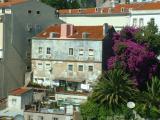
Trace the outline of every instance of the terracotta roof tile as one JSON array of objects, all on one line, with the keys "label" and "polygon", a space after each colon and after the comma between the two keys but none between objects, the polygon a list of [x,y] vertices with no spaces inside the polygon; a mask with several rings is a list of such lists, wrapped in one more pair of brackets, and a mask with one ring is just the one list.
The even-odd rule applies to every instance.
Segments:
[{"label": "terracotta roof tile", "polygon": [[19,88],[15,89],[10,92],[10,95],[19,96],[25,93],[26,93],[31,90],[31,89],[24,87]]},{"label": "terracotta roof tile", "polygon": [[[101,13],[108,14],[122,14],[129,13],[130,8],[131,9],[134,10],[159,10],[160,8],[160,2],[153,2],[151,3],[141,3],[125,4],[119,4],[114,7],[115,8],[110,8],[105,7],[101,8],[95,8],[79,9],[73,9],[67,10],[69,9],[63,9],[59,11],[61,15],[62,13],[62,15],[65,14],[103,14]],[[109,8],[110,10],[110,11],[109,13]],[[80,10],[81,12],[78,11]]]},{"label": "terracotta roof tile", "polygon": [[18,4],[28,1],[26,0],[9,0],[6,2],[0,2],[0,7],[6,7]]},{"label": "terracotta roof tile", "polygon": [[[83,32],[87,32],[88,34],[88,39],[97,40],[102,40],[104,38],[103,33],[103,26],[74,26],[73,29],[73,33],[72,35],[68,35],[67,38],[80,39],[82,39],[82,34]],[[57,33],[57,38],[60,38],[61,30],[61,26],[59,25],[54,25],[50,26],[44,30],[44,31],[40,33],[35,36],[37,38],[45,38],[45,39],[49,38],[50,33],[53,32]]]}]

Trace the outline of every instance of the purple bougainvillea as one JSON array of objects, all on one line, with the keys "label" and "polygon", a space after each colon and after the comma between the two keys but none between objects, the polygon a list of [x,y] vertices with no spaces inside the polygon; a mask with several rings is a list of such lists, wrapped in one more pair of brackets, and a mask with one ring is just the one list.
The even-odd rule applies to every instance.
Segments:
[{"label": "purple bougainvillea", "polygon": [[159,71],[158,67],[159,63],[154,52],[150,51],[147,44],[142,45],[135,42],[134,37],[135,33],[139,31],[139,29],[136,29],[132,27],[125,27],[120,33],[116,33],[113,38],[114,42],[113,48],[115,55],[116,56],[113,56],[107,61],[108,69],[112,69],[116,67],[120,67],[130,74],[134,81],[138,83],[136,84],[141,87],[141,85],[144,85],[147,80],[150,80],[153,75],[158,75]]}]

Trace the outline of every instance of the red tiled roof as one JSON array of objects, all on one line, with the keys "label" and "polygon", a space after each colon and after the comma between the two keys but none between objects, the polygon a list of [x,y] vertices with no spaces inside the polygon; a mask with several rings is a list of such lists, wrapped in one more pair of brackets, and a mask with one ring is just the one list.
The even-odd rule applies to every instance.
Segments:
[{"label": "red tiled roof", "polygon": [[10,92],[10,95],[19,96],[25,93],[26,93],[31,90],[31,89],[24,87],[19,88],[15,89]]},{"label": "red tiled roof", "polygon": [[[73,29],[73,33],[72,35],[68,35],[67,38],[69,38],[82,39],[82,34],[83,32],[87,32],[88,34],[88,39],[98,40],[102,40],[104,38],[103,33],[103,26],[74,26]],[[57,38],[60,38],[61,30],[61,26],[59,25],[54,25],[50,26],[47,28],[42,32],[36,35],[37,38],[49,38],[50,33],[52,32],[56,32],[57,34]]]},{"label": "red tiled roof", "polygon": [[9,0],[6,2],[0,2],[0,7],[4,7],[11,6],[17,4],[23,3],[24,2],[28,0]]},{"label": "red tiled roof", "polygon": [[[125,4],[119,4],[114,6],[116,7],[112,8],[107,8],[108,7],[99,8],[95,8],[79,9],[65,9],[59,10],[59,13],[63,15],[64,14],[103,14],[101,13],[106,14],[116,14],[116,13],[118,14],[129,13],[129,9],[136,10],[159,10],[160,8],[160,2],[153,2],[151,3],[141,3]],[[124,10],[122,13],[122,9],[124,8]],[[108,10],[110,9],[110,11]]]}]

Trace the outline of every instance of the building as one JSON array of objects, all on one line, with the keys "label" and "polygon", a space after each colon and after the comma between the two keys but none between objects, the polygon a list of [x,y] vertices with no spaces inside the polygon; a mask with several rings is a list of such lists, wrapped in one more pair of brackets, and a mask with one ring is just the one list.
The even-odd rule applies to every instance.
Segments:
[{"label": "building", "polygon": [[74,26],[70,24],[63,24],[59,25],[54,25],[50,26],[42,32],[32,39],[32,61],[33,81],[41,84],[45,83],[49,85],[54,83],[60,86],[67,81],[71,83],[76,82],[77,86],[76,87],[71,85],[69,89],[74,89],[81,90],[80,86],[82,82],[83,83],[92,83],[101,75],[102,71],[102,39],[104,38],[105,34],[105,30],[107,30],[108,29],[104,26]]},{"label": "building", "polygon": [[25,106],[31,104],[33,101],[33,90],[29,88],[23,87],[22,87],[11,91],[8,96],[7,101],[7,107],[3,110],[0,111],[0,116],[3,116],[14,117],[18,115],[22,115],[23,117],[23,111],[25,110]]},{"label": "building", "polygon": [[60,113],[49,112],[45,111],[41,112],[27,111],[25,111],[24,114],[24,119],[27,120],[73,120],[73,117],[70,115],[65,115],[65,114],[60,112]]},{"label": "building", "polygon": [[0,2],[0,97],[5,97],[7,96],[7,92],[13,89],[21,86],[24,85],[25,73],[25,72],[30,71],[30,53],[31,37],[38,33],[47,26],[52,23],[57,23],[61,21],[52,13],[54,13],[54,9],[36,0],[4,0]]},{"label": "building", "polygon": [[137,8],[136,10],[132,10],[131,12],[131,16],[130,25],[131,26],[139,27],[146,26],[148,22],[153,21],[157,26],[160,32],[160,25],[159,21],[160,17],[160,2],[156,2],[158,3],[153,3],[143,4],[143,7]]},{"label": "building", "polygon": [[102,25],[105,23],[107,23],[113,25],[116,31],[120,31],[124,26],[145,26],[151,19],[155,21],[155,24],[157,24],[160,30],[159,19],[160,2],[144,2],[142,3],[123,4],[120,4],[114,5],[111,7],[94,8],[80,9],[69,9],[59,10],[60,14],[60,19],[67,23],[76,25],[81,26],[87,25],[91,26]]}]

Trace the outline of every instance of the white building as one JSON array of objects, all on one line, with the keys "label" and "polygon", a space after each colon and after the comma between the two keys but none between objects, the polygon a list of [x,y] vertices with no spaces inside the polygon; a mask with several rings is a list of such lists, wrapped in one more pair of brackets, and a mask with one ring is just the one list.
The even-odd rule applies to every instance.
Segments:
[{"label": "white building", "polygon": [[1,111],[0,112],[0,116],[10,116],[15,117],[17,115],[22,115],[23,117],[23,112],[25,108],[25,105],[28,105],[32,103],[33,101],[33,90],[25,87],[22,87],[11,91],[9,95],[8,94],[7,108]]},{"label": "white building", "polygon": [[[60,81],[75,82],[82,83],[80,82],[92,83],[101,75],[102,69],[102,40],[105,36],[105,32],[104,34],[106,28],[102,26],[75,26],[68,24],[64,24],[60,25],[56,25],[50,26],[45,30],[32,39],[32,65],[33,77],[33,81],[38,83],[41,84],[46,84],[46,86],[51,84],[53,85],[52,81],[56,81],[56,80]],[[59,83],[56,84],[59,86]]]},{"label": "white building", "polygon": [[150,20],[154,20],[155,24],[157,24],[159,29],[160,29],[160,25],[159,20],[160,16],[159,11],[160,13],[160,2],[143,2],[141,3],[123,4],[118,4],[112,7],[95,8],[81,9],[70,9],[60,10],[60,19],[68,23],[81,26],[86,25],[92,25],[90,26],[97,25],[102,25],[105,23],[107,23],[113,25],[116,30],[118,31],[124,27],[125,26],[135,26],[139,27],[147,25],[147,24]]}]

